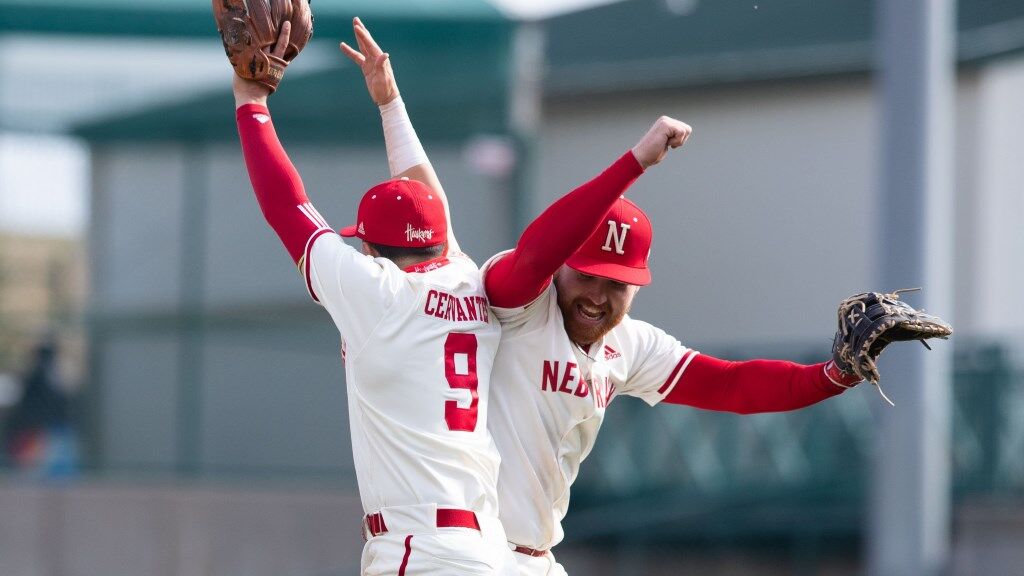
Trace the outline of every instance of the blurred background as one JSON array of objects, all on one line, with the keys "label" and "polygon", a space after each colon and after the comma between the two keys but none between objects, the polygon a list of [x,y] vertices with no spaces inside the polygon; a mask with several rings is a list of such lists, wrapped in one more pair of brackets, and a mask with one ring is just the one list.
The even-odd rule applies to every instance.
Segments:
[{"label": "blurred background", "polygon": [[[462,243],[478,262],[513,244],[524,226],[552,200],[596,174],[631,146],[662,113],[692,124],[693,139],[635,184],[630,195],[650,213],[657,235],[652,260],[654,283],[640,292],[632,316],[653,322],[695,349],[726,358],[772,357],[811,363],[828,358],[838,301],[857,291],[898,289],[905,268],[910,282],[928,281],[924,294],[904,298],[950,320],[958,333],[927,355],[896,346],[882,359],[883,384],[897,406],[886,406],[869,385],[794,414],[739,416],[616,400],[593,453],[583,464],[557,556],[572,574],[1024,574],[1024,225],[1024,3],[1014,0],[906,3],[949,8],[948,33],[935,58],[949,78],[917,62],[916,35],[885,24],[889,4],[850,0],[547,0],[315,0],[316,34],[271,100],[275,123],[314,203],[335,227],[352,220],[360,193],[388,175],[378,117],[358,71],[337,52],[337,41],[351,39],[350,18],[359,14],[388,53],[415,125],[448,192]],[[228,68],[207,2],[200,0],[0,0],[0,493],[0,574],[5,576],[216,575],[355,575],[362,543],[337,334],[329,317],[312,303],[254,200],[237,143]],[[899,166],[922,167],[920,194],[904,205]],[[928,89],[904,96],[890,87],[907,78]],[[901,125],[917,133],[918,143],[900,144]],[[919,355],[928,368],[900,381]],[[905,516],[921,517],[916,529],[896,528]]]}]

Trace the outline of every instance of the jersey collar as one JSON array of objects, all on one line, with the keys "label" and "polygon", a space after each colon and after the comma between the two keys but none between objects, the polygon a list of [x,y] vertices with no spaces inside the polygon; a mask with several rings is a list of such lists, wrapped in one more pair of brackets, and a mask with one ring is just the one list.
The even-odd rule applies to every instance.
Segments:
[{"label": "jersey collar", "polygon": [[409,273],[424,273],[443,267],[450,263],[450,261],[445,255],[440,257],[422,262],[403,268],[403,271]]}]

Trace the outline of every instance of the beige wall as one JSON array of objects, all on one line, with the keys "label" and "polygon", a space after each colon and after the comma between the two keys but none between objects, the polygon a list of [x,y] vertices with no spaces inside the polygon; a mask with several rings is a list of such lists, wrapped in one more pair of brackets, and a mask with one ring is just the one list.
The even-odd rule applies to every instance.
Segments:
[{"label": "beige wall", "polygon": [[1020,298],[1024,291],[1024,219],[1024,107],[1024,58],[1018,57],[994,63],[984,69],[979,76],[976,100],[977,136],[971,148],[958,147],[958,152],[974,155],[975,175],[975,236],[972,240],[973,257],[977,262],[972,276],[975,280],[976,314],[971,327],[981,332],[1008,335],[1018,335],[1024,332],[1024,307],[1020,306]]},{"label": "beige wall", "polygon": [[70,487],[38,487],[0,482],[0,574],[14,576],[106,576],[125,575],[172,576],[345,576],[356,573],[363,542],[358,528],[362,507],[355,495],[312,489],[242,488],[234,484],[229,490],[210,486],[120,484],[114,482]]}]

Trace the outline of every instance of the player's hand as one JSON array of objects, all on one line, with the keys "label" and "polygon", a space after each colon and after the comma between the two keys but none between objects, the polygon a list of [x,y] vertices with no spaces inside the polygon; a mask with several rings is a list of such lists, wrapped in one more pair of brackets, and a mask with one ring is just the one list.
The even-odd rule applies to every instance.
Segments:
[{"label": "player's hand", "polygon": [[359,50],[354,49],[344,42],[340,43],[340,49],[351,60],[361,68],[372,100],[379,106],[385,105],[399,96],[398,88],[389,59],[389,55],[381,50],[359,18],[355,17],[353,21],[353,30]]},{"label": "player's hand", "polygon": [[[233,86],[236,108],[248,103],[266,105],[267,99],[271,92],[269,88],[255,81],[244,79],[233,73]],[[270,53],[274,56],[282,59],[289,45],[291,24],[288,20],[282,23],[277,43]]]},{"label": "player's hand", "polygon": [[644,169],[659,163],[666,155],[669,149],[681,147],[691,135],[692,129],[688,124],[666,116],[661,116],[645,135],[632,149],[633,154]]}]

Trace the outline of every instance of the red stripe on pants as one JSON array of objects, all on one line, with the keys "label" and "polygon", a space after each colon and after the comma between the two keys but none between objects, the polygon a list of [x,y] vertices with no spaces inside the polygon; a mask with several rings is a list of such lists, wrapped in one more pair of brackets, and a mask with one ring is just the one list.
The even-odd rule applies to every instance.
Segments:
[{"label": "red stripe on pants", "polygon": [[398,573],[398,576],[404,576],[408,563],[409,558],[411,551],[411,540],[413,536],[409,534],[405,541],[405,554]]}]

